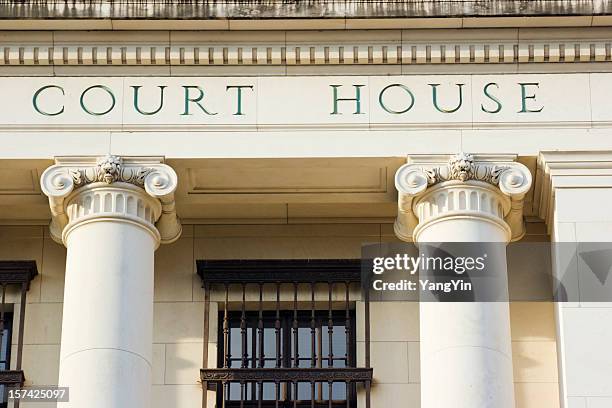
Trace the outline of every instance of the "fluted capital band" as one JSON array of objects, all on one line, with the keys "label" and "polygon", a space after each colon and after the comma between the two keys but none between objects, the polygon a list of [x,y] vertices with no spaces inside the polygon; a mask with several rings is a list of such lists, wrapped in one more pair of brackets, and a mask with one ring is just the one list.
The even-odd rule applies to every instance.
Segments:
[{"label": "fluted capital band", "polygon": [[179,238],[182,228],[176,213],[174,195],[178,182],[177,175],[171,167],[162,163],[161,159],[130,158],[109,155],[101,157],[69,158],[59,158],[54,165],[45,170],[40,180],[43,193],[48,196],[52,215],[50,228],[53,239],[65,244],[67,235],[77,224],[102,219],[120,219],[138,223],[146,228],[162,243],[170,243]]},{"label": "fluted capital band", "polygon": [[460,153],[453,156],[427,156],[417,157],[399,168],[395,176],[395,185],[398,192],[398,216],[395,223],[395,232],[400,239],[408,241],[415,239],[415,235],[425,224],[437,221],[445,217],[452,216],[482,217],[492,222],[496,222],[504,229],[508,231],[508,240],[519,240],[525,233],[522,213],[524,196],[532,186],[532,175],[524,164],[516,162],[512,156],[475,156],[470,154]]}]

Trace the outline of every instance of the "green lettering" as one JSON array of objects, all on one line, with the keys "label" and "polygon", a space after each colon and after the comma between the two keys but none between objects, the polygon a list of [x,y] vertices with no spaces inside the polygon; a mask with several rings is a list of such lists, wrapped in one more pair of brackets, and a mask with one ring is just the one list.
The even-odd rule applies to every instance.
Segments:
[{"label": "green lettering", "polygon": [[330,85],[333,90],[333,106],[332,115],[339,115],[338,108],[338,102],[343,101],[355,101],[356,107],[354,114],[364,114],[361,111],[361,87],[366,85],[352,85],[355,89],[355,98],[338,98],[338,88],[343,85]]},{"label": "green lettering", "polygon": [[537,113],[543,111],[543,106],[538,109],[528,109],[527,104],[527,100],[530,99],[536,101],[536,94],[527,95],[527,91],[526,86],[534,86],[539,89],[539,83],[518,83],[521,87],[521,110],[517,113]]},{"label": "green lettering", "polygon": [[147,112],[140,110],[138,101],[139,97],[139,91],[142,86],[131,86],[134,90],[134,97],[133,102],[135,110],[139,113],[143,115],[154,115],[158,113],[163,107],[164,101],[164,90],[167,86],[157,86],[160,90],[160,101],[159,106],[156,110]]},{"label": "green lettering", "polygon": [[[379,103],[382,108],[387,112],[393,114],[402,114],[407,112],[414,106],[415,100],[414,96],[408,87],[404,85],[400,84],[391,84],[382,89],[379,95]],[[410,98],[410,103],[408,107],[402,110],[397,111],[387,107],[383,101],[383,95],[388,89],[393,87],[398,87],[406,91]]]},{"label": "green lettering", "polygon": [[[189,111],[189,103],[192,102],[196,104],[202,111],[208,115],[215,115],[218,113],[211,113],[206,110],[205,107],[200,104],[200,101],[204,98],[204,93],[202,89],[198,86],[183,86],[185,92],[184,111],[181,115],[192,115]],[[198,97],[192,98],[190,96],[190,89],[197,89],[199,93]]]},{"label": "green lettering", "polygon": [[244,88],[248,88],[252,90],[255,88],[251,85],[233,85],[231,86],[226,86],[226,91],[230,89],[237,89],[237,108],[236,113],[233,114],[235,115],[245,115],[242,111],[242,89]]},{"label": "green lettering", "polygon": [[499,85],[496,83],[487,83],[484,87],[483,89],[484,95],[494,102],[495,102],[497,106],[495,109],[491,110],[485,108],[483,104],[481,104],[481,110],[487,113],[491,113],[494,114],[500,112],[502,108],[502,105],[500,101],[494,96],[489,93],[489,87],[494,86],[499,89]]},{"label": "green lettering", "polygon": [[459,83],[455,85],[457,85],[459,89],[459,100],[458,104],[455,108],[451,109],[445,109],[440,107],[438,103],[437,88],[440,84],[429,84],[432,88],[433,103],[435,108],[442,113],[453,113],[457,111],[461,108],[463,100],[462,95],[462,88],[465,84]]},{"label": "green lettering", "polygon": [[62,114],[64,111],[64,106],[62,105],[61,109],[54,113],[46,112],[40,109],[38,105],[38,98],[41,93],[46,89],[55,88],[60,90],[63,96],[65,95],[64,89],[62,87],[55,85],[48,85],[42,87],[35,92],[33,96],[33,106],[36,111],[41,114],[47,116],[56,116]]},{"label": "green lettering", "polygon": [[[102,116],[108,114],[115,107],[116,101],[115,97],[111,90],[107,87],[102,85],[94,85],[84,90],[80,97],[80,105],[83,110],[87,113],[94,116]],[[101,89],[108,93],[111,98],[111,104],[109,108],[105,111],[100,112],[96,112],[89,109],[85,106],[84,101],[85,96],[91,89]]]}]

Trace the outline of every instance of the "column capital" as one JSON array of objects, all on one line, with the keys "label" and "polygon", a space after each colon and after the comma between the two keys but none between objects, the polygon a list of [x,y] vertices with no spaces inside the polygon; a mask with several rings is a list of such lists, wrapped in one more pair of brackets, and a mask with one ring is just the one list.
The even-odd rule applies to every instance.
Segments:
[{"label": "column capital", "polygon": [[522,212],[524,195],[531,189],[532,177],[526,166],[517,162],[515,155],[476,155],[461,153],[454,155],[417,155],[408,157],[408,162],[399,168],[395,176],[395,185],[398,191],[398,214],[395,224],[395,233],[401,239],[407,241],[418,240],[418,232],[424,225],[450,217],[472,218],[477,217],[496,223],[507,232],[508,241],[521,239],[525,232]]},{"label": "column capital", "polygon": [[55,164],[45,170],[41,177],[41,187],[44,194],[48,196],[52,217],[50,228],[52,239],[65,244],[67,236],[72,228],[83,222],[118,219],[137,223],[149,229],[160,243],[170,243],[179,238],[182,228],[175,210],[174,194],[178,182],[176,173],[171,167],[163,163],[163,159],[158,157],[124,157],[108,155],[97,157],[58,157]]}]

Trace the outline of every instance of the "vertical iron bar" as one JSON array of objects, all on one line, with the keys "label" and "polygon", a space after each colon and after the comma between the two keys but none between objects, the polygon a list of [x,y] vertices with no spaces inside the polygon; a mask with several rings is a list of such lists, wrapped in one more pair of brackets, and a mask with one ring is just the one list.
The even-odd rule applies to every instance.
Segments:
[{"label": "vertical iron bar", "polygon": [[229,288],[227,282],[225,285],[225,291],[224,314],[223,325],[224,345],[223,343],[224,349],[224,359],[223,368],[229,368],[231,364],[230,360],[231,358],[230,342],[229,335],[230,337],[229,318],[228,306]]},{"label": "vertical iron bar", "polygon": [[[275,325],[276,353],[276,358],[275,367],[280,369],[281,365],[281,336],[280,332],[281,328],[280,313],[280,282],[276,282],[276,312]],[[279,408],[280,392],[280,382],[275,380],[275,408]]]},{"label": "vertical iron bar", "polygon": [[[246,285],[244,282],[242,285],[242,294],[241,317],[240,321],[241,341],[242,354],[241,363],[241,368],[248,368],[248,358],[247,339],[246,316],[245,304],[246,300]],[[240,406],[242,408],[244,407],[244,402],[246,391],[246,385],[244,381],[241,381],[240,384],[241,393]]]},{"label": "vertical iron bar", "polygon": [[[328,281],[328,367],[333,367],[333,322],[332,299],[333,283]],[[333,396],[333,382],[329,380],[328,387],[328,404],[329,408],[332,408]]]},{"label": "vertical iron bar", "polygon": [[[26,304],[27,282],[23,282],[21,288],[21,295],[20,314],[20,318],[18,340],[18,345],[16,363],[16,370],[21,370],[22,366],[22,354],[23,350],[24,330]],[[23,386],[23,384],[20,385]]]},{"label": "vertical iron bar", "polygon": [[[0,347],[1,347],[4,334],[5,320],[5,308],[6,288],[7,284],[2,284],[2,296],[1,300],[0,321]],[[10,362],[6,361],[7,365],[3,368],[8,371]],[[5,358],[7,357],[6,355]]]},{"label": "vertical iron bar", "polygon": [[241,336],[242,354],[241,367],[244,368],[248,367],[248,355],[249,355],[247,347],[247,334],[246,319],[245,300],[245,296],[246,286],[243,282],[242,287],[242,298],[241,313],[240,326]]},{"label": "vertical iron bar", "polygon": [[[229,315],[229,288],[228,283],[225,283],[225,290],[224,313],[223,325],[224,345],[224,360],[223,367],[228,369],[231,365],[231,347],[230,338]],[[230,385],[227,381],[223,381],[222,385],[223,399],[223,407],[225,408],[230,398]]]},{"label": "vertical iron bar", "polygon": [[[22,367],[22,355],[23,351],[24,331],[25,319],[26,301],[26,297],[28,286],[28,282],[23,282],[21,288],[20,311],[20,317],[18,339],[18,345],[16,361],[16,370],[20,371]],[[20,404],[20,400],[18,399],[14,401],[14,408],[19,408]],[[19,387],[23,387],[23,382],[21,382]]]},{"label": "vertical iron bar", "polygon": [[[208,367],[208,347],[210,332],[209,334],[210,322],[210,284],[205,282],[204,285],[204,325],[203,344],[204,342],[203,351],[203,367],[206,368]],[[208,382],[204,381],[202,384],[203,392],[203,396],[202,407],[207,408],[208,403],[207,396],[208,386]]]},{"label": "vertical iron bar", "polygon": [[240,381],[240,408],[244,408],[244,403],[246,390],[245,387],[245,383],[244,381]]},{"label": "vertical iron bar", "polygon": [[[350,356],[350,348],[352,343],[350,333],[351,335],[351,328],[349,304],[350,290],[350,282],[347,281],[345,284],[346,289],[345,294],[345,338],[346,342],[345,359],[345,367],[351,366]],[[346,381],[346,408],[350,408],[350,381]]]},{"label": "vertical iron bar", "polygon": [[[369,294],[369,290],[364,290],[365,304],[365,360],[365,364],[366,368],[370,368],[370,309]],[[371,381],[366,381],[366,391],[365,395],[366,399],[366,408],[370,408]]]},{"label": "vertical iron bar", "polygon": [[[250,363],[252,368],[256,368],[258,366],[257,347],[257,335],[258,337],[257,328],[257,324],[254,323],[252,326],[251,335],[251,354]],[[257,388],[255,383],[251,382],[251,398],[254,402],[256,399]],[[247,320],[247,328],[248,326],[248,318]],[[247,387],[248,389],[248,382]]]},{"label": "vertical iron bar", "polygon": [[[317,358],[317,367],[322,369],[323,365],[323,361],[325,357],[323,355],[323,323],[321,319],[317,319],[317,327],[318,331],[317,342],[318,355]],[[317,386],[317,391],[319,398],[319,400],[323,400],[323,383],[318,381]]]},{"label": "vertical iron bar", "polygon": [[[5,309],[6,287],[7,286],[4,282],[2,285],[2,297],[1,301],[0,320],[0,347],[2,346],[3,342],[5,322]],[[8,353],[4,358],[6,363],[3,369],[8,371],[10,368],[10,361],[8,361]],[[2,386],[3,393],[5,393],[7,389],[7,386]],[[12,340],[6,339],[10,342]]]},{"label": "vertical iron bar", "polygon": [[280,309],[280,283],[276,283],[276,312],[275,327],[276,349],[276,368],[281,368],[281,332]]},{"label": "vertical iron bar", "polygon": [[[263,368],[265,364],[264,345],[264,333],[263,310],[263,283],[259,283],[259,304],[258,327],[258,332],[259,354],[259,367]],[[258,385],[258,390],[259,394],[258,403],[258,408],[262,408],[263,396],[263,382],[259,380]]]},{"label": "vertical iron bar", "polygon": [[[311,281],[311,367],[316,367],[316,327],[315,304],[315,283]],[[315,408],[315,382],[311,380],[311,408]]]},{"label": "vertical iron bar", "polygon": [[221,388],[222,396],[221,401],[222,399],[222,408],[224,408],[227,406],[227,402],[229,399],[229,386],[227,381],[223,380],[222,383]]},{"label": "vertical iron bar", "polygon": [[[298,302],[297,304],[298,294],[298,283],[294,281],[294,291],[293,314],[293,325],[294,347],[294,367],[299,367],[299,346],[298,342],[299,338],[298,307]],[[298,384],[295,380],[293,383],[294,395],[292,395],[293,401],[293,407],[297,408],[298,390]]]},{"label": "vertical iron bar", "polygon": [[275,408],[279,408],[279,402],[281,397],[280,390],[280,382],[277,380],[275,380]]}]

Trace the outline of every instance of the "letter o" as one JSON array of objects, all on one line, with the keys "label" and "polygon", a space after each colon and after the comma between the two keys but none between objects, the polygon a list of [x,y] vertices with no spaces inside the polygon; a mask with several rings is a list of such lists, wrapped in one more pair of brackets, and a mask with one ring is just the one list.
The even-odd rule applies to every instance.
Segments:
[{"label": "letter o", "polygon": [[[400,84],[391,84],[382,89],[379,95],[379,103],[382,108],[387,112],[393,114],[402,114],[407,112],[413,107],[415,103],[415,99],[412,93],[409,88],[404,85]],[[400,111],[396,111],[389,108],[383,103],[383,93],[392,87],[399,87],[407,92],[411,99],[410,105],[405,109]]]},{"label": "letter o", "polygon": [[41,93],[47,89],[51,88],[55,88],[60,90],[63,96],[65,95],[64,89],[62,87],[55,85],[48,85],[42,87],[35,92],[33,96],[33,101],[32,99],[34,109],[39,113],[46,116],[55,116],[59,115],[63,113],[65,108],[63,105],[59,111],[52,113],[42,111],[38,105],[38,98]]},{"label": "letter o", "polygon": [[[80,97],[80,105],[83,110],[87,113],[94,116],[100,116],[110,113],[115,106],[116,102],[115,97],[111,90],[107,87],[102,85],[94,85],[84,90]],[[92,111],[85,107],[84,100],[86,93],[95,88],[101,89],[107,92],[111,96],[112,102],[111,106],[107,110],[103,112],[96,112]]]}]

